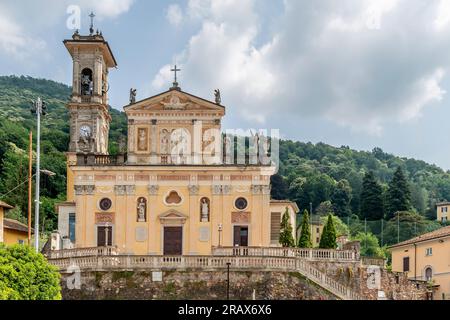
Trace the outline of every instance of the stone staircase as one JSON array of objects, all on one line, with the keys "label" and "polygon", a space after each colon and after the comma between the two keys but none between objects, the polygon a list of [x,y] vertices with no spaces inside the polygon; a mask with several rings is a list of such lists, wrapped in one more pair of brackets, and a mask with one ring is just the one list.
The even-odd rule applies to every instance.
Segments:
[{"label": "stone staircase", "polygon": [[313,266],[306,260],[298,259],[296,265],[297,271],[305,277],[319,286],[327,290],[333,294],[340,299],[345,300],[363,300],[365,299],[349,287],[342,284],[328,276],[323,272],[319,270]]}]

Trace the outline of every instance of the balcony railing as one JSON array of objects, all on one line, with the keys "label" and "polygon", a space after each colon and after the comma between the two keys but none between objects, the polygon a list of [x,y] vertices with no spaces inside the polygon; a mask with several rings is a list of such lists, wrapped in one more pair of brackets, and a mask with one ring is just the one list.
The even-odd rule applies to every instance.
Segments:
[{"label": "balcony railing", "polygon": [[113,256],[118,254],[117,247],[91,247],[93,248],[67,249],[55,251],[50,251],[48,255],[48,259],[53,259],[74,258],[82,257],[103,256]]},{"label": "balcony railing", "polygon": [[106,155],[84,154],[77,154],[77,165],[80,166],[122,166],[126,164],[127,158],[127,154],[113,155]]},{"label": "balcony railing", "polygon": [[160,270],[169,269],[176,270],[187,269],[220,270],[226,269],[230,264],[230,268],[240,270],[257,270],[291,272],[298,272],[312,281],[333,293],[340,299],[349,300],[359,300],[364,299],[360,295],[349,287],[335,280],[316,268],[307,260],[296,257],[254,256],[141,256],[123,255],[113,256],[96,255],[92,256],[51,259],[48,261],[53,265],[57,266],[64,273],[72,267],[76,267],[85,271],[103,271],[110,270],[115,271],[132,270]]},{"label": "balcony railing", "polygon": [[323,260],[334,261],[355,262],[359,261],[359,257],[355,251],[347,250],[338,250],[316,249],[289,248],[269,247],[212,247],[212,254],[215,256],[253,256],[276,257],[291,257],[300,258],[312,261],[318,261]]}]

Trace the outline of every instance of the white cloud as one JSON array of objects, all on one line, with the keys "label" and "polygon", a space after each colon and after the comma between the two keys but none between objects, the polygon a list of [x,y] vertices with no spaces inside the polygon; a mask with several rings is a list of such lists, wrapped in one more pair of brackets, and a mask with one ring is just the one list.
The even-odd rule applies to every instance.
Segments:
[{"label": "white cloud", "polygon": [[0,51],[9,55],[17,59],[23,59],[32,54],[34,54],[38,51],[43,51],[46,45],[46,43],[42,40],[34,38],[24,32],[18,23],[14,22],[4,8],[0,8]]},{"label": "white cloud", "polygon": [[[386,123],[409,121],[420,117],[427,106],[444,99],[445,93],[442,83],[446,71],[450,66],[446,53],[450,48],[450,34],[434,31],[431,17],[436,15],[439,2],[425,6],[421,1],[389,0],[373,0],[311,1],[285,0],[283,14],[273,26],[269,39],[261,43],[261,18],[257,13],[256,2],[252,0],[189,0],[186,18],[201,22],[201,27],[191,38],[184,51],[179,54],[183,65],[183,74],[191,89],[203,94],[210,92],[216,87],[221,87],[225,104],[236,108],[244,120],[262,123],[268,120],[288,118],[325,117],[338,125],[380,136]],[[161,71],[152,84],[155,88],[166,85],[168,79],[163,79]]]},{"label": "white cloud", "polygon": [[168,7],[167,16],[166,16],[170,24],[174,26],[179,26],[181,23],[183,19],[183,14],[181,9],[179,5],[175,4],[173,4]]},{"label": "white cloud", "polygon": [[450,21],[450,1],[446,0],[441,0],[439,5],[437,8],[437,13],[436,17],[434,21],[435,27],[439,30],[443,29],[446,25],[447,26]]},{"label": "white cloud", "polygon": [[124,13],[128,12],[135,0],[97,0],[93,1],[89,0],[81,0],[80,4],[84,10],[93,10],[99,19],[110,18],[115,18]]}]

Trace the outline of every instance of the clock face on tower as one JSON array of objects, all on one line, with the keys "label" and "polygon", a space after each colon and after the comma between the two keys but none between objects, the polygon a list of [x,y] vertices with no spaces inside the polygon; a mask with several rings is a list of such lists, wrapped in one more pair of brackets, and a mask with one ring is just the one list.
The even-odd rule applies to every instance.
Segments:
[{"label": "clock face on tower", "polygon": [[84,138],[88,138],[91,137],[92,132],[91,128],[87,125],[84,125],[80,127],[80,136]]}]

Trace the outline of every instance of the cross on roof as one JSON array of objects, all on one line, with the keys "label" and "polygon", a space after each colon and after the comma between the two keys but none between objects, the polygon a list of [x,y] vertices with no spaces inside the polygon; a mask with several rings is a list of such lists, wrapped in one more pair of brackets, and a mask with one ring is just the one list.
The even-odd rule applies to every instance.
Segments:
[{"label": "cross on roof", "polygon": [[91,20],[90,29],[90,34],[92,35],[94,32],[94,26],[93,24],[95,15],[92,11],[91,14],[89,16]]},{"label": "cross on roof", "polygon": [[173,72],[174,72],[174,77],[173,88],[178,88],[177,76],[177,72],[182,70],[180,69],[178,69],[176,63],[173,69],[170,70]]}]

